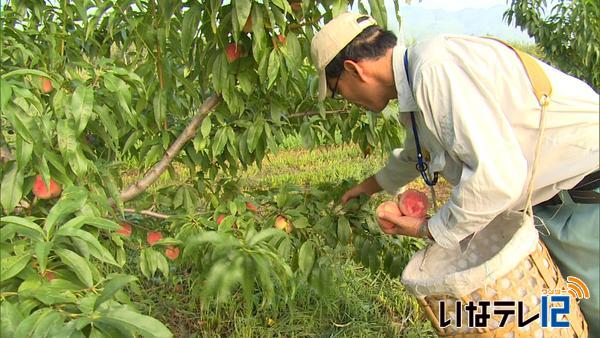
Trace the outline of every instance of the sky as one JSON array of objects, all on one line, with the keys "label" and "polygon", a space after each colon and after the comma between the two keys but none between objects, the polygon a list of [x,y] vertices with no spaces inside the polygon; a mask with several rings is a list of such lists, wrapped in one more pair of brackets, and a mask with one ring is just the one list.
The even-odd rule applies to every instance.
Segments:
[{"label": "sky", "polygon": [[412,0],[410,5],[400,0],[400,15],[404,23],[403,31],[399,33],[396,27],[397,23],[394,13],[394,6],[392,0],[384,0],[388,11],[388,29],[400,34],[405,41],[420,40],[430,38],[436,35],[445,33],[475,35],[492,35],[513,42],[533,43],[533,39],[529,38],[527,34],[514,26],[510,26],[502,18],[504,11],[508,9],[510,0]]},{"label": "sky", "polygon": [[400,7],[412,6],[411,7],[427,9],[441,9],[451,11],[455,11],[468,8],[487,8],[492,7],[498,5],[507,5],[507,0],[423,0],[421,1],[413,0],[410,5],[404,4]]}]

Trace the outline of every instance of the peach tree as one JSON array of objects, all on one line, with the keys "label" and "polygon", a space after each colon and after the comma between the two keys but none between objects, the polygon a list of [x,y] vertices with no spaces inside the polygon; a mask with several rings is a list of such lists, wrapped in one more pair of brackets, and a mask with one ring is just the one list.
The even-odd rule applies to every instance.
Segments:
[{"label": "peach tree", "polygon": [[[2,52],[0,62],[1,153],[1,259],[2,333],[11,336],[170,336],[169,330],[160,322],[137,311],[128,294],[138,279],[170,273],[169,259],[176,260],[181,248],[185,255],[180,264],[191,267],[198,278],[198,287],[193,290],[208,300],[239,291],[251,309],[257,291],[263,305],[278,297],[293,297],[296,283],[307,282],[319,289],[327,288],[328,252],[353,242],[357,259],[374,270],[384,267],[399,274],[401,241],[381,237],[365,204],[349,211],[336,204],[344,185],[329,189],[286,187],[258,196],[241,196],[235,177],[239,171],[260,163],[290,133],[299,133],[306,147],[332,142],[336,137],[358,144],[366,153],[371,147],[389,148],[402,138],[392,108],[378,116],[343,102],[316,103],[316,75],[309,59],[310,41],[319,25],[351,7],[373,15],[384,26],[387,20],[383,0],[357,1],[288,1],[282,0],[188,1],[81,0],[77,1],[5,1],[2,6]],[[125,274],[123,268],[130,259],[125,249],[132,240],[132,224],[122,222],[125,214],[142,214],[162,218],[169,235],[155,231],[137,243],[140,276]],[[151,188],[164,173],[169,181],[158,189]],[[277,220],[290,223],[275,227]]]},{"label": "peach tree", "polygon": [[592,0],[548,2],[544,0],[512,0],[505,16],[509,23],[513,22],[535,39],[537,44],[551,62],[562,70],[585,81],[597,91],[600,87],[600,4],[596,1]]}]

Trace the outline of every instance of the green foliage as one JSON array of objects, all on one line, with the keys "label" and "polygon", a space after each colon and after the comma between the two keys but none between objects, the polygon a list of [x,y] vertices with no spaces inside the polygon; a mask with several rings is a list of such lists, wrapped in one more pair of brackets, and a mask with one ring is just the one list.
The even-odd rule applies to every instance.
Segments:
[{"label": "green foliage", "polygon": [[[306,282],[319,294],[331,293],[336,284],[332,278],[333,274],[332,252],[345,251],[351,244],[354,258],[375,273],[380,270],[386,271],[393,277],[398,277],[412,253],[424,245],[421,241],[408,238],[398,239],[383,235],[373,216],[374,201],[369,202],[366,196],[347,206],[338,205],[342,193],[354,183],[349,181],[341,185],[324,185],[319,188],[302,189],[296,186],[286,185],[278,190],[264,192],[255,196],[256,200],[250,201],[259,208],[256,214],[246,209],[247,197],[239,197],[202,216],[187,220],[174,221],[171,227],[180,230],[176,238],[186,241],[184,255],[192,269],[193,280],[204,287],[195,288],[205,304],[215,300],[226,303],[237,290],[242,294],[247,311],[251,312],[255,307],[266,308],[287,302],[295,297],[295,289]],[[292,229],[290,234],[274,229],[276,218],[282,216],[290,222]],[[225,215],[221,222],[216,221],[220,215]]]},{"label": "green foliage", "polygon": [[[398,142],[397,125],[391,114],[386,116],[386,123],[375,128],[376,118],[342,102],[315,103],[316,75],[308,59],[310,41],[322,19],[329,19],[333,14],[332,9],[307,2],[294,11],[286,1],[261,2],[239,1],[222,6],[221,1],[187,2],[171,1],[116,2],[60,3],[11,1],[3,7],[2,111],[7,123],[2,137],[19,160],[19,167],[8,168],[11,191],[2,202],[7,213],[29,191],[21,188],[31,173],[29,168],[36,167],[46,177],[53,177],[64,186],[86,183],[92,189],[100,190],[115,200],[123,185],[119,173],[119,161],[132,159],[148,168],[156,163],[189,123],[199,106],[212,93],[219,93],[224,101],[202,124],[200,131],[173,161],[189,168],[189,184],[184,195],[186,203],[164,206],[175,209],[184,208],[188,212],[199,205],[188,201],[211,196],[202,193],[202,185],[211,185],[222,172],[235,176],[239,169],[255,163],[260,165],[266,154],[275,149],[288,132],[299,132],[306,147],[313,147],[328,141],[337,133],[346,141],[357,142],[363,149]],[[226,49],[232,43],[237,44],[239,58],[229,62]],[[47,93],[40,88],[40,81],[50,78],[53,89]],[[373,9],[383,10],[379,1],[369,1]],[[245,32],[242,28],[250,18],[252,30]]]},{"label": "green foliage", "polygon": [[[167,336],[169,331],[156,320],[134,311],[126,294],[136,287],[132,277],[122,275],[124,264],[133,264],[141,280],[168,278],[173,267],[161,250],[168,245],[181,246],[190,227],[180,223],[170,229],[181,241],[168,238],[147,246],[144,235],[151,230],[136,222],[133,237],[113,233],[121,228],[107,218],[121,219],[127,202],[120,197],[125,188],[167,155],[172,158],[166,168],[172,183],[136,199],[134,207],[166,212],[174,216],[170,220],[188,220],[222,208],[222,201],[239,190],[235,176],[250,165],[259,165],[290,132],[300,135],[304,146],[313,147],[332,141],[335,136],[364,148],[397,143],[400,136],[393,113],[379,119],[343,102],[315,103],[316,74],[308,59],[311,39],[319,25],[348,8],[348,2],[305,2],[293,6],[287,1],[175,1],[137,1],[120,0],[74,2],[14,1],[2,2],[2,55],[0,59],[2,175],[2,259],[2,307],[18,307],[6,331],[18,336],[102,336]],[[233,216],[245,209],[234,202],[227,204],[229,216],[219,228],[213,222],[201,232],[190,233],[195,239],[186,250],[206,253],[210,259],[194,271],[207,283],[193,289],[208,301],[234,291],[241,282],[247,303],[254,305],[254,298],[261,298],[266,306],[279,297],[292,297],[297,282],[312,278],[314,266],[326,264],[318,256],[317,246],[307,236],[292,241],[269,224],[238,221],[240,231],[231,234]],[[38,174],[47,182],[54,178],[64,191],[60,199],[42,200],[31,192]],[[183,134],[203,104],[218,96],[222,102],[205,117],[194,135]],[[375,16],[386,17],[382,0],[369,1]],[[178,153],[166,151],[184,137],[191,140]],[[124,174],[132,163],[137,166],[138,174],[132,179]],[[286,206],[286,217],[296,216],[302,212]],[[281,194],[275,205],[287,205]],[[217,241],[207,241],[203,236],[217,236]],[[303,221],[295,220],[296,229],[301,229]],[[59,276],[49,283],[44,276]],[[286,259],[279,256],[281,251],[287,251]],[[259,271],[257,280],[249,273]]]},{"label": "green foliage", "polygon": [[528,34],[533,37],[551,62],[564,71],[587,82],[597,91],[600,87],[600,4],[594,0],[562,1],[547,2],[546,0],[512,0],[510,9],[504,14],[510,23],[514,20],[516,25],[527,30]]},{"label": "green foliage", "polygon": [[0,245],[0,291],[2,298],[1,309],[3,316],[0,329],[3,337],[42,337],[49,336],[64,337],[97,336],[113,336],[132,337],[137,334],[147,337],[170,337],[171,333],[163,324],[151,317],[139,313],[130,305],[129,297],[121,290],[138,279],[134,276],[118,274],[102,275],[98,266],[120,266],[106,246],[106,241],[119,242],[119,237],[111,233],[121,228],[116,223],[79,210],[90,210],[87,191],[72,187],[64,191],[60,200],[50,208],[45,218],[33,217],[6,216],[1,218]]}]

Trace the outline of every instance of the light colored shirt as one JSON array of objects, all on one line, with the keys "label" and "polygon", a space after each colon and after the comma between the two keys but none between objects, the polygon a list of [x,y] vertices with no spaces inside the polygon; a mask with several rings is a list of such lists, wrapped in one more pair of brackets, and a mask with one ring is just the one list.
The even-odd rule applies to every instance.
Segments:
[{"label": "light colored shirt", "polygon": [[[400,115],[399,119],[407,131],[403,149],[394,149],[387,163],[375,176],[380,186],[393,195],[403,186],[419,176],[416,166],[416,152],[409,111],[415,111],[420,143],[430,154],[429,173],[438,172],[454,186],[450,198],[429,221],[429,229],[435,241],[445,248],[457,247],[463,238],[482,229],[498,215],[506,210],[521,210],[525,207],[527,186],[530,178],[538,132],[540,106],[533,93],[530,81],[519,59],[511,49],[494,40],[468,36],[444,35],[409,48],[408,57],[412,92],[409,89],[403,61],[405,46],[399,45],[393,50],[393,68],[398,96]],[[599,142],[600,126],[599,97],[589,85],[540,61],[540,64],[552,83],[553,91],[550,103],[546,111],[546,124],[537,174],[534,182],[533,205],[543,202],[559,192],[573,187],[586,175],[598,169],[600,165]]]}]

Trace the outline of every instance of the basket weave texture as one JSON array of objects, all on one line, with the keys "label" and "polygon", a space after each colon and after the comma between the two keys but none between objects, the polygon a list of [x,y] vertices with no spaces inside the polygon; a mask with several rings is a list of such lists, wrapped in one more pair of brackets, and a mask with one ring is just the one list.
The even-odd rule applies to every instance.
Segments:
[{"label": "basket weave texture", "polygon": [[[550,337],[555,338],[571,337],[588,338],[587,324],[576,301],[571,301],[570,313],[560,320],[568,320],[572,326],[565,328],[542,328],[540,319],[535,320],[524,327],[519,328],[514,315],[509,316],[507,321],[503,327],[499,327],[502,315],[494,315],[493,311],[489,311],[491,317],[486,328],[469,328],[466,313],[462,313],[462,327],[457,327],[456,323],[455,304],[458,300],[462,301],[463,307],[470,301],[477,302],[481,300],[493,301],[512,300],[524,301],[524,319],[530,318],[540,311],[540,297],[543,289],[562,289],[567,287],[566,283],[558,268],[554,263],[545,245],[539,239],[536,249],[519,263],[517,267],[504,276],[487,285],[459,298],[447,295],[423,296],[417,297],[427,316],[441,337],[492,338],[500,337],[517,338],[523,337],[546,338]],[[452,319],[451,324],[444,328],[440,328],[439,307],[440,302],[445,302],[446,319]]]}]

